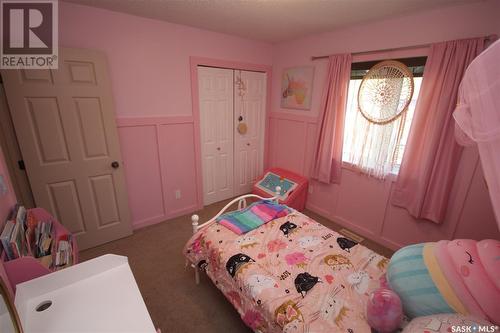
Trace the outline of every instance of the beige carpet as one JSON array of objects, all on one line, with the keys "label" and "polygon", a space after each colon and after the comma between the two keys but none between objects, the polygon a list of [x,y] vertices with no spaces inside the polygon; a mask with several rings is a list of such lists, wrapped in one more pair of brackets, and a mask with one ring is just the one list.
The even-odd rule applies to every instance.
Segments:
[{"label": "beige carpet", "polygon": [[[80,252],[80,260],[85,261],[109,253],[127,256],[132,270],[152,319],[157,328],[161,328],[163,333],[172,332],[195,332],[218,333],[251,332],[243,323],[236,311],[205,275],[201,274],[201,285],[195,285],[193,269],[185,269],[185,260],[182,254],[182,249],[192,232],[190,216],[184,216],[136,231],[132,236],[115,241]],[[198,213],[203,221],[213,217],[227,201],[208,206]],[[310,211],[304,212],[319,222],[334,230],[341,229],[338,225]],[[391,256],[392,252],[371,241],[365,239],[362,244],[386,256]]]}]

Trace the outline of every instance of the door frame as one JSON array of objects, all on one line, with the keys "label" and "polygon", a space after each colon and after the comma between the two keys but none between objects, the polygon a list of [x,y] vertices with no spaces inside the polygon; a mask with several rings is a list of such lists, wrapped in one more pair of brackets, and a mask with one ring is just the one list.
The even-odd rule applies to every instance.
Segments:
[{"label": "door frame", "polygon": [[272,66],[257,64],[233,61],[191,56],[190,61],[191,90],[192,106],[192,113],[194,126],[195,160],[197,197],[198,209],[204,208],[203,195],[202,161],[201,150],[201,137],[199,99],[198,74],[197,67],[202,66],[215,67],[236,70],[256,71],[265,73],[267,77],[265,118],[264,135],[263,167],[267,170],[268,157],[269,135],[269,119],[271,108]]},{"label": "door frame", "polygon": [[0,145],[4,155],[4,159],[10,178],[12,187],[17,201],[27,208],[32,208],[36,207],[28,176],[27,175],[26,170],[21,170],[17,161],[23,160],[22,153],[17,138],[11,116],[11,113],[1,74],[0,75]]}]

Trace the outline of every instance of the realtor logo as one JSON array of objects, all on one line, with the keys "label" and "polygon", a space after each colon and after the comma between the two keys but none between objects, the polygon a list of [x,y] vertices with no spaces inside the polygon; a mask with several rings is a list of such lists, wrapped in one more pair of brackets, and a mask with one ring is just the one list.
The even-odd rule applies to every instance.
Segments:
[{"label": "realtor logo", "polygon": [[57,23],[58,19],[57,0],[24,1],[2,0],[0,2],[2,23],[0,36],[2,37],[1,48],[1,57],[0,68],[5,69],[56,69],[58,63],[57,59],[58,53],[58,27]]}]

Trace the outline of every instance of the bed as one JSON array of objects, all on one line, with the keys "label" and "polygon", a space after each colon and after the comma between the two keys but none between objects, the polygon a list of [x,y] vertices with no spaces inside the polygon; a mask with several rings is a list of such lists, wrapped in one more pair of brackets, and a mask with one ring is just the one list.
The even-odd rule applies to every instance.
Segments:
[{"label": "bed", "polygon": [[256,332],[371,332],[365,318],[366,304],[370,291],[378,287],[380,278],[385,272],[388,259],[318,223],[305,215],[292,209],[288,215],[273,220],[245,234],[238,235],[217,222],[216,218],[228,210],[231,205],[238,203],[238,210],[245,209],[247,198],[265,199],[254,195],[245,195],[230,202],[216,217],[200,225],[196,215],[192,216],[193,235],[183,250],[188,262],[195,270],[196,283],[199,283],[199,271],[205,271],[208,276],[237,310],[246,324]]}]

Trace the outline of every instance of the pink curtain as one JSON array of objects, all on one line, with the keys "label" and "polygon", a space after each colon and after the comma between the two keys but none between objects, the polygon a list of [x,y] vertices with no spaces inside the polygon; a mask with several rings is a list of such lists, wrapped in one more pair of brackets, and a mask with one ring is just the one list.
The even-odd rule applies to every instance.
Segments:
[{"label": "pink curtain", "polygon": [[450,192],[463,148],[455,143],[454,132],[454,123],[452,115],[456,105],[459,85],[467,67],[471,62],[484,48],[484,38],[450,41],[432,45],[426,65],[422,84],[405,152],[392,199],[392,204],[405,208],[415,218],[427,219],[436,223],[441,223],[445,218]]},{"label": "pink curtain", "polygon": [[334,55],[329,57],[328,71],[324,89],[319,118],[320,127],[313,171],[313,178],[325,183],[340,183],[342,159],[343,133],[348,90],[351,70],[351,54],[342,54],[340,55]]}]

